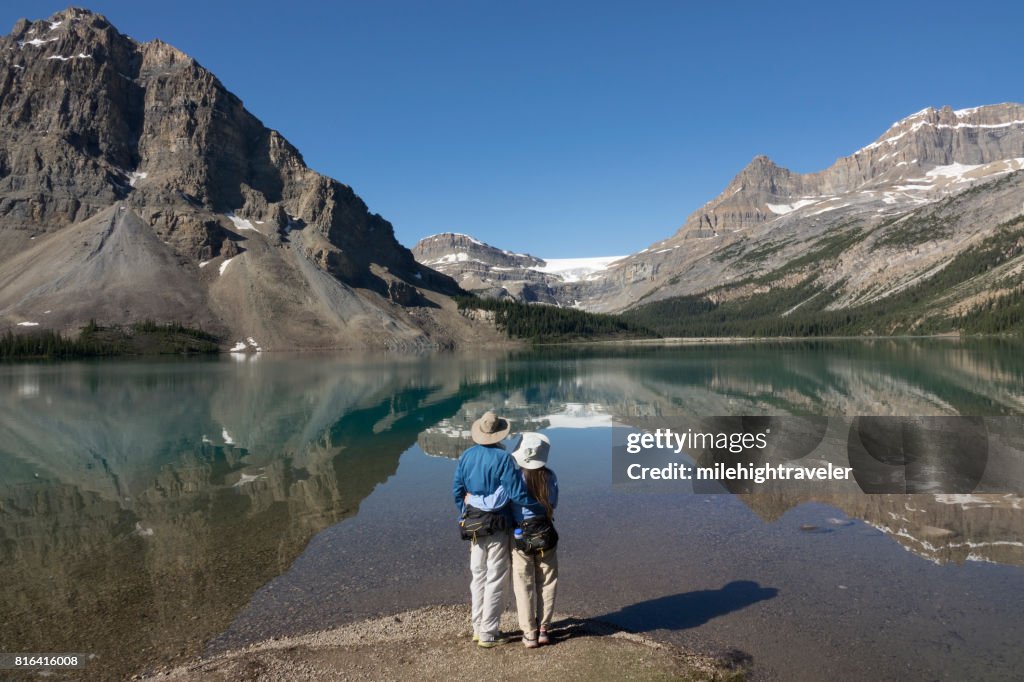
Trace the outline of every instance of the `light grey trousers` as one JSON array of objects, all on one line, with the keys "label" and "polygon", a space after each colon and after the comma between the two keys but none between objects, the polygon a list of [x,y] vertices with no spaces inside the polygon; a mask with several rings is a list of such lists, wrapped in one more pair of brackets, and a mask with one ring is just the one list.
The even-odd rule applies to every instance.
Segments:
[{"label": "light grey trousers", "polygon": [[512,549],[512,581],[516,599],[518,619],[524,638],[534,640],[538,635],[538,627],[548,629],[553,616],[558,573],[557,549],[548,551],[542,554],[529,555],[517,549]]},{"label": "light grey trousers", "polygon": [[490,536],[479,538],[472,542],[470,554],[471,574],[471,616],[473,631],[483,641],[496,639],[499,633],[501,615],[505,607],[505,597],[510,565],[510,535],[506,530]]}]

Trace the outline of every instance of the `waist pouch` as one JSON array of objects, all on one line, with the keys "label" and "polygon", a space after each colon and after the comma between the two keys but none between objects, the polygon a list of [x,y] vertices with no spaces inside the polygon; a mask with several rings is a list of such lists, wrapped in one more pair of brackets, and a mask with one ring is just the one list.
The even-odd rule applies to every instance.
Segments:
[{"label": "waist pouch", "polygon": [[479,537],[486,537],[508,529],[505,517],[502,513],[485,511],[466,505],[465,510],[459,522],[461,538],[465,540],[475,540]]},{"label": "waist pouch", "polygon": [[554,550],[557,545],[559,537],[551,520],[546,517],[533,517],[524,520],[519,526],[522,530],[522,534],[514,536],[514,542],[515,548],[529,555],[542,554],[546,551]]}]

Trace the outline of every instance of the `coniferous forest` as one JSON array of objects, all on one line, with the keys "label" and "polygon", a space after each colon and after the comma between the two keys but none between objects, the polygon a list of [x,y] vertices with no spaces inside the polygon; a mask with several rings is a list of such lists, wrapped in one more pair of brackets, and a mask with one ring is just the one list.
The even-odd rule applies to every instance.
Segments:
[{"label": "coniferous forest", "polygon": [[124,355],[217,353],[219,340],[216,336],[202,330],[190,328],[178,322],[159,324],[149,319],[129,326],[100,326],[93,320],[82,328],[77,338],[69,337],[50,330],[17,334],[9,331],[0,336],[0,360],[51,359],[66,359]]},{"label": "coniferous forest", "polygon": [[1001,335],[1024,333],[1024,284],[1017,275],[977,290],[978,295],[994,288],[983,301],[965,312],[944,312],[951,291],[972,285],[972,280],[1024,253],[1024,217],[1000,226],[996,233],[954,257],[938,272],[897,293],[859,305],[832,309],[842,283],[826,286],[818,281],[818,274],[811,272],[801,283],[787,287],[771,287],[772,283],[793,271],[793,263],[781,271],[735,283],[734,287],[750,284],[771,286],[767,293],[729,299],[725,287],[711,290],[705,294],[667,298],[634,308],[624,313],[623,317],[634,324],[652,329],[664,336],[687,337],[801,337],[887,335],[922,335],[951,333]]},{"label": "coniferous forest", "polygon": [[473,309],[493,312],[498,329],[506,332],[510,337],[525,339],[540,343],[564,342],[579,340],[620,339],[633,338],[655,338],[660,335],[654,330],[616,315],[588,313],[577,309],[538,304],[529,304],[505,299],[501,300],[464,296],[457,299],[459,310]]}]

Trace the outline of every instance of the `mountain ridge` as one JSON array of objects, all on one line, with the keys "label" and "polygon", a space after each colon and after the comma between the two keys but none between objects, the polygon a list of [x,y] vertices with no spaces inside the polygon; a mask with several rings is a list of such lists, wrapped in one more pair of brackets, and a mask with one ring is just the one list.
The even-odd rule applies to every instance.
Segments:
[{"label": "mountain ridge", "polygon": [[[695,294],[735,281],[764,275],[801,256],[798,244],[805,250],[834,234],[852,220],[867,230],[904,217],[970,189],[1024,168],[1024,105],[1000,104],[961,110],[959,115],[949,107],[925,109],[898,121],[873,142],[817,173],[797,174],[775,165],[765,157],[758,157],[731,180],[721,194],[690,215],[676,234],[617,264],[610,271],[603,292],[591,292],[587,297],[599,311],[623,310],[643,300]],[[1019,214],[1018,205],[1009,200],[993,221],[979,224],[989,230]],[[683,258],[667,258],[665,249],[679,250]],[[920,260],[922,272],[935,265],[930,258]],[[903,251],[875,256],[905,259]],[[842,274],[854,278],[860,273],[852,269]],[[937,243],[952,235],[935,234]]]},{"label": "mountain ridge", "polygon": [[[53,290],[36,276],[22,278],[29,269],[46,270],[46,251],[32,248],[44,241],[57,248],[60,233],[112,210],[135,216],[157,239],[144,241],[147,252],[168,247],[171,257],[160,259],[162,278],[175,282],[173,295],[144,298],[120,290],[127,307],[103,309],[102,323],[133,323],[143,318],[174,319],[220,333],[229,343],[255,335],[263,348],[435,348],[498,339],[459,314],[451,297],[462,292],[452,279],[417,263],[409,250],[396,241],[391,223],[369,209],[349,186],[311,170],[288,140],[265,126],[198,61],[160,40],[140,43],[120,33],[106,18],[89,10],[70,8],[41,21],[18,21],[9,35],[0,38],[0,124],[5,134],[0,143],[0,281],[8,283],[0,297],[0,327],[31,322],[69,333],[95,315],[95,305],[62,305],[41,295]],[[65,247],[69,268],[80,275],[96,265],[90,250]],[[76,275],[79,290],[100,301],[110,278],[91,282]],[[183,296],[191,303],[180,316],[173,299]],[[116,216],[115,225],[134,224],[131,219]]]},{"label": "mountain ridge", "polygon": [[547,259],[529,254],[511,252],[484,243],[468,235],[449,232],[443,232],[424,237],[411,249],[417,261],[451,276],[467,291],[489,298],[509,298],[526,302],[535,302],[562,305],[559,289],[565,285],[594,278],[610,264],[624,256],[588,258]]},{"label": "mountain ridge", "polygon": [[[160,40],[141,43],[121,34],[104,16],[74,7],[39,21],[20,20],[0,44],[0,242],[0,329],[43,328],[70,333],[89,320],[125,326],[147,319],[182,322],[224,337],[225,347],[430,349],[501,341],[497,331],[460,313],[454,298],[468,290],[485,295],[613,313],[677,297],[702,297],[711,305],[803,290],[824,312],[883,300],[937,273],[967,251],[978,248],[1021,215],[1024,160],[1024,104],[1008,103],[960,109],[929,107],[897,121],[872,142],[818,172],[800,174],[759,155],[737,173],[718,195],[691,213],[675,233],[632,255],[601,259],[545,259],[492,247],[464,234],[444,233],[425,238],[411,250],[397,243],[391,223],[368,208],[349,186],[311,170],[287,139],[265,125],[196,60]],[[962,315],[1019,285],[1024,266],[1014,258],[958,287],[960,292],[922,315]],[[782,316],[804,305],[794,293]]]},{"label": "mountain ridge", "polygon": [[[954,134],[941,132],[973,129],[1024,128],[1024,106],[1013,102],[955,110],[947,106],[937,109],[929,107],[896,122],[876,140],[847,156],[841,157],[826,169],[804,174],[794,172],[778,165],[767,156],[758,155],[730,182],[720,194],[689,216],[676,235],[699,236],[691,233],[716,227],[720,221],[716,210],[723,205],[732,205],[734,196],[741,193],[772,196],[777,199],[844,194],[904,176],[893,173],[901,166],[945,166],[956,164],[982,165],[1021,156],[1020,140],[1014,140],[1012,146],[999,144],[1000,140],[990,140],[991,144],[965,144]],[[751,206],[761,221],[771,220],[773,211],[761,212],[769,206],[766,200],[763,206]],[[727,229],[746,227],[748,220],[730,221],[727,214],[722,221]],[[926,139],[921,130],[930,130],[934,138],[947,137],[951,139]],[[907,135],[914,136],[902,144],[896,144]]]},{"label": "mountain ridge", "polygon": [[[1013,255],[1004,263],[990,245],[1013,237],[1003,235],[1024,210],[1024,104],[1005,103],[958,110],[929,107],[896,122],[874,141],[816,173],[796,174],[760,154],[738,172],[719,194],[692,213],[675,233],[640,251],[615,261],[585,281],[554,283],[548,292],[557,304],[598,312],[622,312],[662,300],[688,297],[691,302],[663,314],[677,317],[681,310],[707,310],[732,301],[749,301],[746,316],[759,307],[782,317],[801,309],[821,314],[886,301],[930,279],[951,263],[974,262],[984,270],[957,281],[954,291],[935,297],[920,319],[899,321],[890,331],[928,327],[933,319],[944,318],[941,328],[955,329],[955,319],[1016,291],[1021,284],[1024,262]],[[454,264],[445,271],[459,279],[462,275]],[[1007,241],[1002,253],[1013,254],[1015,248]],[[652,326],[657,322],[648,315],[639,321]],[[979,249],[989,255],[990,263],[976,256]]]}]

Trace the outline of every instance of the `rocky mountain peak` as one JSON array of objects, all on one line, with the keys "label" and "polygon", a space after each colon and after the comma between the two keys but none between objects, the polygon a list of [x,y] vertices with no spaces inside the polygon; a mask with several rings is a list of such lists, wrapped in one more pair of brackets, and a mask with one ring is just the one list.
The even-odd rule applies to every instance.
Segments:
[{"label": "rocky mountain peak", "polygon": [[604,272],[623,257],[619,256],[605,257],[545,259],[528,254],[515,253],[492,246],[467,235],[454,233],[441,233],[424,238],[411,250],[419,262],[452,277],[466,290],[485,297],[499,298],[512,298],[520,301],[575,306],[579,301],[576,289],[601,277]]},{"label": "rocky mountain peak", "polygon": [[[0,162],[11,170],[0,178],[0,219],[50,230],[90,217],[117,200],[124,200],[166,238],[198,261],[218,254],[225,236],[216,223],[197,219],[197,210],[259,222],[272,235],[299,225],[309,226],[323,238],[314,255],[337,275],[353,283],[366,279],[365,259],[352,259],[347,252],[373,248],[372,260],[391,269],[418,272],[410,253],[394,241],[391,224],[372,214],[348,187],[310,171],[295,149],[246,110],[242,102],[192,58],[159,39],[142,45],[117,31],[103,16],[73,7],[40,22],[19,21],[13,34],[0,40],[0,51],[14,57],[0,88],[0,121],[8,138],[0,147]],[[48,196],[34,196],[25,188],[58,187]],[[37,169],[36,157],[47,161]]]},{"label": "rocky mountain peak", "polygon": [[[758,156],[731,181],[720,195],[690,215],[676,237],[684,239],[716,237],[773,221],[796,210],[817,204],[826,199],[864,191],[883,191],[887,188],[904,186],[929,173],[949,175],[962,168],[995,164],[992,172],[1004,172],[999,163],[1024,158],[1024,105],[1006,103],[958,110],[928,107],[896,122],[877,140],[819,172],[806,174],[795,173],[777,165],[765,156]],[[983,170],[976,174],[979,179],[987,176]]]},{"label": "rocky mountain peak", "polygon": [[782,197],[787,196],[794,190],[793,183],[794,174],[789,170],[778,165],[765,155],[757,155],[727,186],[725,192],[735,194],[742,192],[762,194],[773,197]]},{"label": "rocky mountain peak", "polygon": [[801,176],[776,164],[768,156],[758,155],[727,185],[723,193],[690,216],[682,231],[684,238],[705,238],[717,236],[722,229],[734,230],[759,224],[772,218],[773,214],[766,209],[766,205],[784,203],[801,189]]},{"label": "rocky mountain peak", "polygon": [[[210,72],[191,57],[159,39],[142,44],[119,32],[103,15],[71,7],[42,21],[19,20],[9,36],[0,37],[0,282],[12,293],[14,281],[35,267],[47,272],[45,243],[68,238],[70,228],[81,224],[100,249],[123,228],[134,235],[144,225],[155,237],[131,242],[165,268],[185,268],[201,290],[191,300],[197,318],[185,320],[216,328],[262,335],[266,345],[297,346],[338,344],[338,330],[352,331],[353,317],[367,318],[356,326],[361,340],[394,311],[373,312],[380,296],[388,306],[423,307],[430,296],[458,293],[455,281],[417,263],[410,252],[396,241],[391,223],[370,210],[349,186],[307,168],[300,153],[279,133],[266,127]],[[244,268],[228,264],[242,261],[254,267],[247,291],[270,287],[264,296],[238,301],[239,291],[206,276],[205,266],[225,277]],[[57,303],[58,293],[50,292],[49,307],[0,295],[0,322],[36,317]],[[92,278],[83,274],[86,239],[62,248],[64,270],[82,275],[81,284],[110,281],[110,273]],[[423,332],[420,321],[406,319],[391,326],[400,345]],[[58,320],[61,330],[89,320],[89,310],[65,311]],[[286,330],[267,316],[297,307],[305,310]],[[129,298],[118,315],[129,320],[143,313],[146,303]],[[157,258],[149,252],[166,248],[174,258]],[[209,296],[212,308],[200,303]]]},{"label": "rocky mountain peak", "polygon": [[458,233],[446,232],[429,236],[421,240],[413,247],[412,252],[419,262],[432,266],[471,261],[479,262],[488,266],[528,268],[541,266],[545,263],[542,259],[526,254],[513,253],[484,243],[468,235]]},{"label": "rocky mountain peak", "polygon": [[780,167],[766,155],[760,154],[755,156],[741,172],[740,175],[748,173],[761,173],[770,172],[774,169],[778,169]]},{"label": "rocky mountain peak", "polygon": [[128,48],[134,41],[121,33],[102,15],[80,8],[70,7],[45,19],[31,21],[23,18],[15,24],[10,35],[19,50],[29,50],[13,57],[22,56],[29,60],[36,58],[52,60],[88,59],[78,54],[92,55],[98,52],[98,59],[106,59],[112,50]]}]

